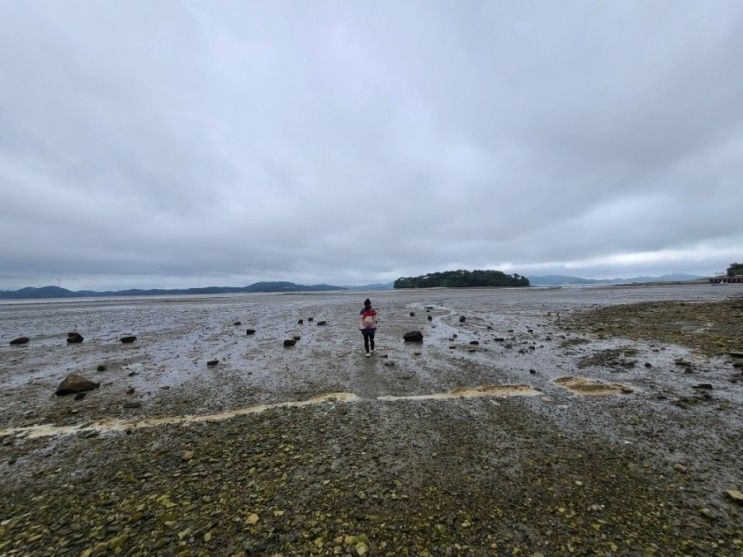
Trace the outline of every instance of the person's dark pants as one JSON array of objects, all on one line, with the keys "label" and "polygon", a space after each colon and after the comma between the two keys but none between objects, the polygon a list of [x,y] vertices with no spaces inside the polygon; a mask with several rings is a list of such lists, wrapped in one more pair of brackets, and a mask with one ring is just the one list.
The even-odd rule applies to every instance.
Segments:
[{"label": "person's dark pants", "polygon": [[362,333],[364,338],[364,344],[366,352],[369,353],[370,347],[373,351],[375,346],[374,341],[375,329],[371,328],[365,328],[367,329],[362,329]]}]

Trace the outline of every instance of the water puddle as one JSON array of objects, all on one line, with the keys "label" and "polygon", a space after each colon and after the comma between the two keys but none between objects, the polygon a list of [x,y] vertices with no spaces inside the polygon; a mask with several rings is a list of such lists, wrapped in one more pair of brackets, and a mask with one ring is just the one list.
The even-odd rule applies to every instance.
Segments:
[{"label": "water puddle", "polygon": [[605,383],[591,378],[567,376],[555,379],[554,383],[576,394],[587,396],[608,396],[633,393],[633,389],[625,385],[614,383]]},{"label": "water puddle", "polygon": [[[116,432],[169,425],[185,425],[196,423],[224,421],[239,416],[261,413],[267,410],[279,408],[295,408],[321,404],[329,402],[350,403],[365,400],[352,393],[336,392],[319,395],[302,401],[292,401],[257,405],[210,414],[155,417],[136,419],[113,419],[103,420],[89,424],[82,424],[66,426],[59,426],[51,424],[43,424],[0,430],[0,437],[9,436],[21,436],[28,439],[82,433],[99,433]],[[467,388],[458,388],[447,392],[418,395],[389,396],[381,396],[373,400],[385,402],[394,401],[429,400],[446,400],[485,397],[533,396],[542,394],[528,385],[518,384],[516,385],[482,386]]]}]

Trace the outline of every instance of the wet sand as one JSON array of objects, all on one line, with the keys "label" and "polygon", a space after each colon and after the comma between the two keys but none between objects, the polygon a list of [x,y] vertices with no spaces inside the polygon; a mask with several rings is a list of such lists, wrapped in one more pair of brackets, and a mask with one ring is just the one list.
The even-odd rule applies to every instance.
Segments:
[{"label": "wet sand", "polygon": [[[0,305],[0,471],[0,554],[365,554],[646,554],[742,554],[743,508],[725,493],[743,488],[743,377],[734,357],[743,321],[730,297],[743,296],[743,288],[699,285],[580,289],[497,289],[400,291],[370,295],[382,309],[375,356],[364,359],[361,335],[355,330],[360,294],[256,295],[130,300],[84,300]],[[64,375],[75,372],[102,384],[82,400],[52,395]],[[424,344],[403,344],[402,333],[421,329]],[[85,342],[67,346],[65,339],[70,330],[82,333]],[[23,334],[31,339],[27,346],[9,347],[8,341]],[[132,346],[117,339],[130,332],[139,338]],[[283,339],[301,336],[295,347],[284,348]]]}]

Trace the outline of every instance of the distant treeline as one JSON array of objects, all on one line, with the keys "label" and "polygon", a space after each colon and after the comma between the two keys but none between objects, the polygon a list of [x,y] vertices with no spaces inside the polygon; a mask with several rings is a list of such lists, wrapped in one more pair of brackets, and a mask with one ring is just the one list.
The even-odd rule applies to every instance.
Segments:
[{"label": "distant treeline", "polygon": [[401,277],[394,282],[394,288],[462,287],[524,287],[529,286],[529,279],[517,274],[509,275],[500,271],[486,270],[476,270],[472,271],[459,270],[453,271],[431,273],[416,277]]},{"label": "distant treeline", "polygon": [[743,275],[743,263],[731,263],[727,270],[727,276],[731,277]]}]

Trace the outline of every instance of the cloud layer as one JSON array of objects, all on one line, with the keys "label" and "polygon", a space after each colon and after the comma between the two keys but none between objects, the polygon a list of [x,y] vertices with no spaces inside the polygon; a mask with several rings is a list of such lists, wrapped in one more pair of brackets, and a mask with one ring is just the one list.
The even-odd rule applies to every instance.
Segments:
[{"label": "cloud layer", "polygon": [[57,282],[72,288],[166,287],[248,283],[266,279],[360,283],[453,268],[496,268],[528,275],[561,272],[586,276],[623,276],[674,271],[712,273],[743,257],[740,209],[743,205],[743,6],[738,1],[708,3],[686,2],[597,4],[590,2],[546,3],[332,3],[70,2],[0,3],[0,238],[0,289]]}]

